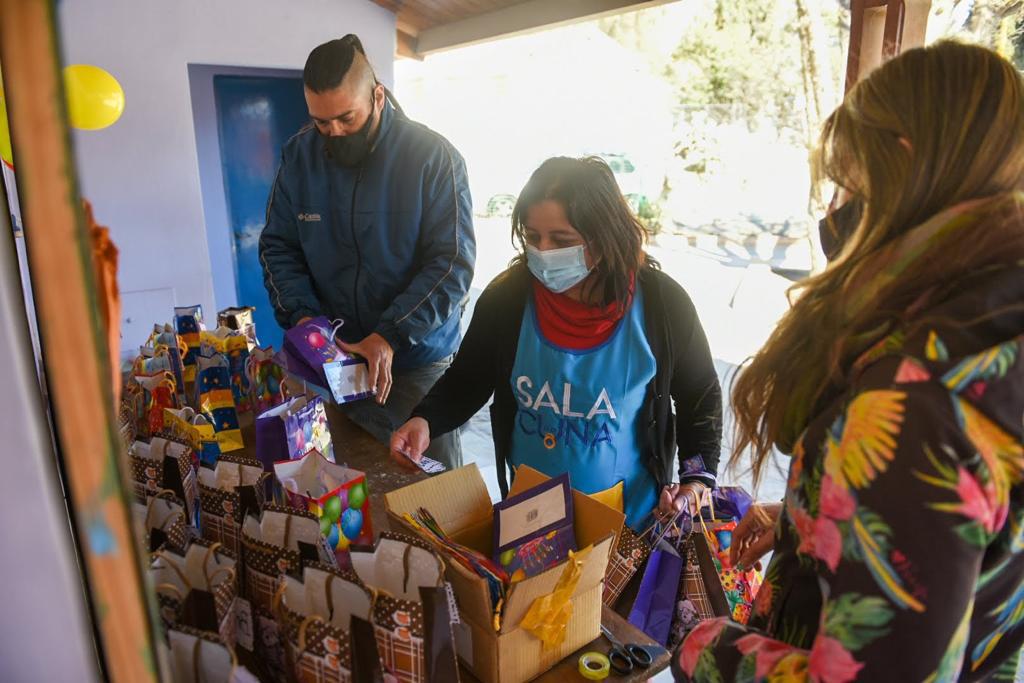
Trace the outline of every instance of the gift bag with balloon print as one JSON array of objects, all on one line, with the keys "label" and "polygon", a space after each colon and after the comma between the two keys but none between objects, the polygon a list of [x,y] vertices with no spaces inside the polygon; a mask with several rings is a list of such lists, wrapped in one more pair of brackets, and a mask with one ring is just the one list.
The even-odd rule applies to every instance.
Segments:
[{"label": "gift bag with balloon print", "polygon": [[275,463],[274,468],[275,474],[282,487],[286,502],[292,507],[310,512],[318,517],[321,531],[327,541],[327,546],[336,553],[339,565],[348,566],[346,552],[351,544],[371,545],[373,541],[366,476],[363,472],[330,462],[313,449],[298,460],[288,460]]},{"label": "gift bag with balloon print", "polygon": [[213,425],[222,454],[244,448],[231,382],[231,373],[227,357],[219,352],[208,356],[200,354],[196,358],[196,388],[198,409]]},{"label": "gift bag with balloon print", "polygon": [[286,400],[286,392],[283,384],[284,372],[280,366],[273,362],[275,353],[273,347],[268,347],[264,349],[256,348],[252,350],[246,364],[246,372],[249,384],[250,400],[254,414],[260,415],[280,404]]},{"label": "gift bag with balloon print", "polygon": [[183,503],[171,490],[163,490],[150,497],[147,504],[133,503],[133,517],[138,529],[138,537],[142,539],[144,548],[150,555],[164,549],[183,554],[191,538],[191,534]]},{"label": "gift bag with balloon print", "polygon": [[261,464],[255,460],[229,454],[221,457],[213,467],[202,466],[198,469],[200,509],[200,526],[202,537],[208,541],[220,543],[226,548],[240,557],[242,549],[241,544],[242,523],[247,515],[259,516],[265,503],[265,482],[271,475],[265,472]]},{"label": "gift bag with balloon print", "polygon": [[189,545],[183,555],[166,549],[157,553],[150,566],[150,577],[157,593],[161,619],[166,629],[186,626],[202,631],[215,633],[228,645],[235,647],[237,628],[237,604],[238,590],[236,558],[219,545],[196,540]]},{"label": "gift bag with balloon print", "polygon": [[240,412],[251,412],[251,402],[249,392],[249,380],[246,370],[250,353],[248,339],[242,332],[221,326],[212,331],[205,331],[200,333],[200,356],[210,356],[216,353],[222,354],[227,358],[230,377],[230,385],[236,409]]},{"label": "gift bag with balloon print", "polygon": [[300,683],[348,683],[355,681],[371,680],[366,669],[379,669],[376,641],[370,629],[368,642],[356,642],[363,630],[357,619],[369,625],[372,618],[373,596],[354,573],[322,567],[306,566],[301,580],[285,575],[279,591],[278,618],[287,647],[294,679]]},{"label": "gift bag with balloon print", "polygon": [[249,515],[243,520],[242,537],[245,596],[251,605],[256,643],[255,650],[271,680],[287,680],[287,663],[279,625],[273,612],[275,597],[282,575],[301,576],[302,568],[309,564],[325,564],[332,567],[336,565],[334,555],[328,550],[321,534],[317,518],[309,513],[268,503],[259,519]]},{"label": "gift bag with balloon print", "polygon": [[[334,461],[332,443],[323,402],[319,397],[297,396],[259,415],[255,423],[255,454],[267,471],[273,472],[275,463],[284,460],[298,458],[315,449],[330,461]],[[283,500],[281,492],[277,490],[275,499]]]},{"label": "gift bag with balloon print", "polygon": [[175,319],[175,330],[185,344],[187,350],[183,359],[184,377],[186,383],[195,381],[197,370],[197,361],[200,345],[200,332],[205,329],[203,321],[203,315],[201,305],[182,307],[175,307],[174,311]]},{"label": "gift bag with balloon print", "polygon": [[459,680],[452,625],[459,617],[452,613],[454,600],[449,601],[448,588],[444,581],[444,563],[425,541],[394,532],[382,532],[375,548],[353,547],[350,554],[353,568],[358,577],[374,594],[372,621],[382,664],[387,675],[404,683],[439,683]]},{"label": "gift bag with balloon print", "polygon": [[182,626],[167,632],[168,651],[166,659],[168,663],[173,683],[258,683],[257,677],[246,667],[240,664],[234,650],[215,634]]},{"label": "gift bag with balloon print", "polygon": [[153,437],[149,443],[136,440],[129,448],[129,462],[136,501],[147,504],[150,497],[166,489],[171,490],[185,505],[186,514],[191,525],[197,525],[198,515],[198,488],[196,475],[193,465],[193,451],[189,446],[161,437]]}]

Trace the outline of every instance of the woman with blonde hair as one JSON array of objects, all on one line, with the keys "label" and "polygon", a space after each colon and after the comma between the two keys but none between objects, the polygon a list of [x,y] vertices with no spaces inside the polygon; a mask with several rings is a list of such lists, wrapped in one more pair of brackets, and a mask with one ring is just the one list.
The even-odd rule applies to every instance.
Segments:
[{"label": "woman with blonde hair", "polygon": [[755,506],[734,534],[733,559],[747,565],[771,548],[775,551],[747,627],[725,619],[704,622],[684,641],[673,663],[677,678],[699,680],[899,681],[1012,680],[1024,636],[1024,358],[1024,194],[1024,86],[1014,66],[985,48],[946,42],[902,54],[858,84],[825,123],[819,162],[825,175],[860,201],[859,219],[824,272],[798,285],[795,302],[766,344],[737,378],[732,393],[737,422],[736,454],[749,453],[755,481],[769,464],[773,446],[792,456],[786,496],[781,505]]}]

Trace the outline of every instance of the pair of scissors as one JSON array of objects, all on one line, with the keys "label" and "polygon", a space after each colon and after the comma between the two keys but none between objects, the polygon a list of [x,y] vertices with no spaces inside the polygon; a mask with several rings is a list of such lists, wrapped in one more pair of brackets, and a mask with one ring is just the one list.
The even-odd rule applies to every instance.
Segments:
[{"label": "pair of scissors", "polygon": [[612,669],[620,675],[629,675],[635,668],[646,669],[652,665],[656,656],[660,654],[661,648],[657,646],[646,646],[635,644],[624,645],[602,624],[601,630],[605,637],[612,643],[612,647],[608,652],[608,658]]}]

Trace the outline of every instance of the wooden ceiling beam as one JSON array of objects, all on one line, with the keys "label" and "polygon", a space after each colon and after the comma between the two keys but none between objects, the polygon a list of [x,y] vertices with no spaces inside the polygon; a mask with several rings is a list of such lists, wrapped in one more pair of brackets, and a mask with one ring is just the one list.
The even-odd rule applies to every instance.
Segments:
[{"label": "wooden ceiling beam", "polygon": [[[374,0],[379,5],[395,12],[397,29],[396,52],[398,56],[420,59],[429,54],[497,39],[531,32],[667,3],[673,0],[535,0],[526,0],[516,3],[428,1]],[[474,10],[489,5],[499,8],[480,13]]]},{"label": "wooden ceiling beam", "polygon": [[636,10],[666,3],[671,0],[557,0],[528,0],[493,11],[422,30],[417,37],[417,52],[424,55],[488,41],[579,22],[613,14]]}]

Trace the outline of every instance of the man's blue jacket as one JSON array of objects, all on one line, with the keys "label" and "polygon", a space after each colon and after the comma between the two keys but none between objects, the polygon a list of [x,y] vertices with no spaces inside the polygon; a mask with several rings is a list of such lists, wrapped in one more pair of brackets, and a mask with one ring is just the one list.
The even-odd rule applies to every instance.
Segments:
[{"label": "man's blue jacket", "polygon": [[312,125],[297,134],[284,147],[280,166],[270,194],[259,249],[265,284],[278,321],[286,330],[303,317],[321,315],[345,321],[338,335],[346,342],[357,342],[376,331],[395,349],[394,369],[416,369],[451,355],[459,346],[461,308],[471,283],[475,259],[472,207],[464,159],[444,137],[409,119],[386,102],[373,149],[360,167],[349,169],[338,166],[327,155],[323,139]]}]

